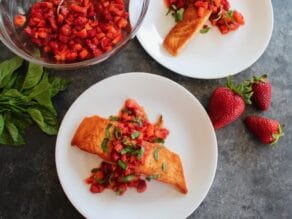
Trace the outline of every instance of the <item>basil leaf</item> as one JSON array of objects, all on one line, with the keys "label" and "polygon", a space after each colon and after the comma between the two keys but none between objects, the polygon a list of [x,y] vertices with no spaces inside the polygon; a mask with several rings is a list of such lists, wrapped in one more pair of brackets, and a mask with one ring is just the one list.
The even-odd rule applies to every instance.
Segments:
[{"label": "basil leaf", "polygon": [[112,125],[113,124],[109,123],[106,128],[106,130],[105,128],[106,138],[110,139],[111,136],[110,129],[112,126]]},{"label": "basil leaf", "polygon": [[131,137],[133,140],[139,137],[141,133],[138,131],[136,131],[132,133],[131,136]]},{"label": "basil leaf", "polygon": [[128,153],[132,153],[134,150],[134,148],[130,146],[123,148],[120,152],[120,154],[124,155],[124,154]]},{"label": "basil leaf", "polygon": [[43,67],[39,65],[33,63],[29,63],[27,74],[26,73],[25,79],[22,86],[22,90],[30,89],[37,85],[40,81],[43,75]]},{"label": "basil leaf", "polygon": [[108,138],[104,138],[101,145],[102,149],[104,153],[108,151],[107,145],[109,141],[109,139]]},{"label": "basil leaf", "polygon": [[210,29],[210,27],[208,26],[204,27],[200,30],[201,35],[202,34],[203,34],[207,33]]},{"label": "basil leaf", "polygon": [[44,118],[42,114],[38,109],[30,108],[27,111],[33,120],[39,127],[39,128],[47,134],[49,135],[53,135],[57,134],[57,127],[53,125],[53,126],[46,123]]},{"label": "basil leaf", "polygon": [[164,162],[162,164],[162,171],[165,172],[166,172],[167,168],[167,164],[168,163]]},{"label": "basil leaf", "polygon": [[0,114],[0,135],[2,135],[5,125],[4,117]]},{"label": "basil leaf", "polygon": [[134,175],[129,175],[127,176],[122,176],[121,178],[121,182],[125,182],[124,183],[132,181],[132,180],[136,179],[136,176]]},{"label": "basil leaf", "polygon": [[126,138],[125,136],[122,140],[122,144],[124,144],[124,145],[133,147],[134,145],[132,143],[128,142],[127,136]]},{"label": "basil leaf", "polygon": [[45,72],[39,84],[37,85],[30,91],[29,96],[31,98],[37,101],[40,105],[45,107],[56,115],[56,112],[51,100],[51,86],[48,80],[48,76]]},{"label": "basil leaf", "polygon": [[2,82],[5,78],[5,81],[10,81],[10,79],[14,71],[16,70],[22,65],[23,61],[22,59],[16,56],[12,58],[1,63],[0,64],[0,88],[2,88],[6,86],[6,84]]},{"label": "basil leaf", "polygon": [[14,123],[13,123],[6,121],[5,125],[9,134],[10,135],[13,142],[12,143],[13,145],[18,144],[24,144],[23,138],[22,137],[19,132],[18,128],[16,127]]},{"label": "basil leaf", "polygon": [[109,118],[109,120],[114,121],[118,121],[120,119],[118,118],[120,117],[116,116],[111,115]]},{"label": "basil leaf", "polygon": [[158,155],[160,149],[163,147],[158,147],[154,150],[153,155],[154,158],[157,162],[159,159],[159,155],[158,157],[159,153]]},{"label": "basil leaf", "polygon": [[156,138],[152,141],[155,143],[159,143],[164,144],[165,143],[164,139],[160,138]]},{"label": "basil leaf", "polygon": [[118,160],[118,164],[122,169],[126,170],[128,166],[126,163],[121,160]]},{"label": "basil leaf", "polygon": [[183,19],[184,12],[184,8],[180,8],[179,10],[174,9],[176,10],[172,13],[173,18],[174,17],[176,22],[182,21]]},{"label": "basil leaf", "polygon": [[122,194],[122,190],[121,189],[117,189],[116,193],[115,191],[116,195],[121,196]]},{"label": "basil leaf", "polygon": [[114,131],[114,135],[117,140],[120,139],[122,134],[121,135],[121,131],[120,128],[116,127],[115,127]]},{"label": "basil leaf", "polygon": [[61,91],[65,90],[69,84],[69,81],[63,78],[59,77],[53,77],[53,78],[49,80],[49,82],[51,85],[51,97],[53,97],[59,93]]},{"label": "basil leaf", "polygon": [[133,121],[134,123],[138,124],[139,127],[142,127],[143,123],[143,122],[140,118],[136,116]]},{"label": "basil leaf", "polygon": [[98,168],[93,168],[91,171],[91,173],[95,173],[100,169]]},{"label": "basil leaf", "polygon": [[148,182],[149,181],[153,179],[158,179],[160,176],[160,174],[153,174],[155,175],[148,176],[145,178]]},{"label": "basil leaf", "polygon": [[105,183],[107,179],[106,178],[102,179],[99,179],[99,178],[95,176],[93,177],[96,182],[96,183],[100,184],[104,184]]},{"label": "basil leaf", "polygon": [[146,149],[142,146],[140,146],[140,149],[134,150],[135,151],[131,152],[131,155],[137,155],[137,158],[140,159],[141,159],[144,154],[145,150]]}]

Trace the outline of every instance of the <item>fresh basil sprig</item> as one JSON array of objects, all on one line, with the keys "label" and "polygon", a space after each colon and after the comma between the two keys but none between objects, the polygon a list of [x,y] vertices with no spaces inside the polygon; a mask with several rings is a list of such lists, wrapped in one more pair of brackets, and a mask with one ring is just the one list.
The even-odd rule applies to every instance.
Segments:
[{"label": "fresh basil sprig", "polygon": [[47,73],[44,71],[43,67],[32,63],[26,65],[20,57],[14,57],[1,63],[0,64],[0,144],[5,145],[20,145],[25,143],[25,142],[22,136],[26,128],[34,123],[45,133],[49,135],[53,135],[57,134],[58,126],[57,113],[52,102],[52,98],[67,87],[68,81],[59,77],[49,77]]}]

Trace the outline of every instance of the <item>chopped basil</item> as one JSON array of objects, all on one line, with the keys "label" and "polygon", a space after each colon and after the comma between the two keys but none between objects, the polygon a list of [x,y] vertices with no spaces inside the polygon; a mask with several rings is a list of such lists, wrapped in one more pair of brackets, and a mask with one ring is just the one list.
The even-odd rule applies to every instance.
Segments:
[{"label": "chopped basil", "polygon": [[158,157],[159,150],[163,147],[158,147],[154,150],[153,155],[155,160],[158,161],[159,159],[159,155]]},{"label": "chopped basil", "polygon": [[120,196],[121,194],[122,196],[122,191],[123,190],[119,189],[116,191],[116,195]]},{"label": "chopped basil", "polygon": [[126,138],[125,136],[122,140],[122,144],[126,145],[127,146],[132,146],[130,147],[134,146],[132,143],[128,142],[127,136]]},{"label": "chopped basil", "polygon": [[136,131],[132,133],[131,136],[132,139],[135,139],[139,137],[141,133],[138,131]]},{"label": "chopped basil", "polygon": [[112,115],[108,118],[112,121],[118,121],[119,119],[119,117],[118,116],[114,116]]},{"label": "chopped basil", "polygon": [[110,128],[113,126],[111,125],[113,124],[109,123],[106,128],[105,130],[106,134],[106,138],[108,138],[109,140],[110,136]]},{"label": "chopped basil", "polygon": [[133,114],[132,113],[132,111],[126,108],[122,110],[122,113],[127,113],[129,115]]},{"label": "chopped basil", "polygon": [[162,164],[162,171],[165,172],[166,172],[167,168],[167,164],[168,163],[164,162]]},{"label": "chopped basil", "polygon": [[[235,12],[233,10],[229,10],[227,11],[225,16],[229,18],[230,18],[233,23],[235,22],[235,20],[233,16],[233,12]],[[224,21],[225,21],[225,20],[224,19]]]},{"label": "chopped basil", "polygon": [[128,166],[126,163],[120,160],[118,160],[118,164],[122,169],[126,170]]},{"label": "chopped basil", "polygon": [[137,116],[136,116],[133,121],[134,123],[138,124],[139,127],[142,127],[143,123],[143,121]]},{"label": "chopped basil", "polygon": [[208,26],[204,27],[200,30],[201,35],[202,34],[203,34],[207,33],[210,29],[210,27]]},{"label": "chopped basil", "polygon": [[116,127],[115,127],[114,131],[114,135],[117,140],[121,138],[121,132],[120,128]]},{"label": "chopped basil", "polygon": [[108,149],[107,146],[109,139],[108,138],[104,138],[101,145],[102,149],[104,153],[107,152]]},{"label": "chopped basil", "polygon": [[107,179],[106,178],[102,179],[97,178],[99,177],[94,176],[94,181],[95,179],[96,183],[100,184],[104,184],[105,183]]},{"label": "chopped basil", "polygon": [[164,144],[165,143],[164,139],[160,138],[156,138],[152,141],[155,143],[159,143]]},{"label": "chopped basil", "polygon": [[144,154],[145,150],[145,149],[142,145],[137,155],[138,159],[141,159]]},{"label": "chopped basil", "polygon": [[182,21],[183,20],[184,8],[180,8],[179,10],[175,10],[172,14],[172,15],[174,18],[176,22]]},{"label": "chopped basil", "polygon": [[145,178],[148,182],[149,181],[152,179],[158,179],[160,176],[160,174],[153,174],[155,175],[148,176]]},{"label": "chopped basil", "polygon": [[128,146],[124,148],[119,152],[123,155],[127,153],[131,153],[135,151],[133,147],[132,146]]},{"label": "chopped basil", "polygon": [[91,171],[91,173],[95,173],[100,169],[98,168],[93,168]]},{"label": "chopped basil", "polygon": [[121,177],[121,182],[125,182],[123,183],[129,182],[137,178],[136,177],[135,175],[127,175],[129,176],[125,176]]}]

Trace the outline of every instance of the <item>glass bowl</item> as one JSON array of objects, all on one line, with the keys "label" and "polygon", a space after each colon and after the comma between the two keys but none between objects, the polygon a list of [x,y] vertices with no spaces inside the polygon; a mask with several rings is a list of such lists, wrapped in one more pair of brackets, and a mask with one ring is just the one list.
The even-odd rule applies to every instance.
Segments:
[{"label": "glass bowl", "polygon": [[113,49],[99,56],[85,60],[67,63],[57,63],[53,60],[50,60],[43,58],[38,57],[36,51],[37,47],[36,47],[31,43],[29,38],[25,36],[22,28],[15,28],[13,21],[15,15],[20,14],[27,14],[31,7],[33,3],[38,1],[32,0],[0,0],[0,39],[12,52],[26,60],[37,64],[42,65],[48,68],[61,69],[74,69],[87,66],[93,65],[104,61],[115,54],[127,44],[130,40],[134,38],[137,31],[141,25],[148,8],[149,2],[151,0],[123,0],[126,4],[127,10],[129,14],[129,20],[131,25],[131,29],[129,33],[117,44],[113,48]]}]

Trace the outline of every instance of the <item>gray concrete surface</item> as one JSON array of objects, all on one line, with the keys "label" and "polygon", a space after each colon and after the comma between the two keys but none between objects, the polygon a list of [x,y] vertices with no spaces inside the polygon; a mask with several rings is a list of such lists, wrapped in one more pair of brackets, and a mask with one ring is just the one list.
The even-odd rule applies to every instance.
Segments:
[{"label": "gray concrete surface", "polygon": [[[272,39],[265,53],[253,66],[233,78],[238,81],[248,78],[254,74],[268,73],[273,85],[273,100],[271,110],[262,113],[252,107],[248,107],[242,118],[225,128],[217,131],[219,157],[217,171],[214,183],[207,197],[189,219],[208,218],[292,218],[292,140],[291,136],[292,110],[291,96],[292,92],[292,4],[291,0],[273,0],[275,23]],[[62,190],[57,177],[54,155],[56,137],[49,137],[42,133],[35,127],[31,127],[26,134],[27,145],[19,148],[0,147],[0,219],[31,218],[83,218],[70,203]],[[190,91],[206,106],[207,102],[212,90],[217,86],[225,83],[225,79],[215,80],[197,80],[184,77],[169,71],[161,66],[146,54],[137,41],[133,39],[122,52],[104,63],[89,68],[67,72],[50,71],[54,75],[60,75],[71,80],[71,86],[54,100],[61,120],[67,110],[74,100],[86,89],[91,85],[109,76],[124,72],[140,71],[149,72],[165,76],[179,83]],[[278,147],[274,149],[262,145],[247,133],[242,121],[245,116],[255,113],[275,118],[286,124],[284,138],[280,140]],[[9,53],[1,43],[0,48],[0,59],[3,60]]]}]

